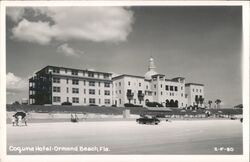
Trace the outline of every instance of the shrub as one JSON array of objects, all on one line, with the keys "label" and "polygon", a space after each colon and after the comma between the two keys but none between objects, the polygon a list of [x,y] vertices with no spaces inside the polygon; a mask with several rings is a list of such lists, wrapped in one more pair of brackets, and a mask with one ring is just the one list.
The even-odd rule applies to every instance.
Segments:
[{"label": "shrub", "polygon": [[146,106],[151,107],[163,107],[163,105],[157,102],[148,102],[147,101]]},{"label": "shrub", "polygon": [[60,105],[72,105],[72,103],[70,102],[64,102]]},{"label": "shrub", "polygon": [[89,106],[97,106],[99,105],[93,104],[89,104]]},{"label": "shrub", "polygon": [[126,103],[125,102],[124,107],[142,107],[142,105],[135,105],[131,103]]}]

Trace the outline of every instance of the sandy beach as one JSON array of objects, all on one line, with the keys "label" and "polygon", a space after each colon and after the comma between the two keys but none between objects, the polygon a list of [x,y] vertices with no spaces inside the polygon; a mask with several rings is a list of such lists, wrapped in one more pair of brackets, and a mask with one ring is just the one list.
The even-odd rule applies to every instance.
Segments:
[{"label": "sandy beach", "polygon": [[138,124],[134,121],[108,121],[100,122],[100,121],[72,123],[68,122],[44,123],[30,123],[28,126],[14,127],[8,123],[7,127],[7,153],[11,155],[32,154],[46,154],[50,155],[57,154],[150,154],[154,155],[159,154],[169,155],[174,154],[242,154],[242,123],[238,120],[200,120],[182,121],[177,121],[167,122],[163,121],[158,125],[144,125]]}]

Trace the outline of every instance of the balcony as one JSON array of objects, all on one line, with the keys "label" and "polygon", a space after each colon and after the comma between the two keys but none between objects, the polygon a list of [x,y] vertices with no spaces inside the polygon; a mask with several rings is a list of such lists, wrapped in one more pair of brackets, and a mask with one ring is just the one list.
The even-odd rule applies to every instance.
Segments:
[{"label": "balcony", "polygon": [[134,93],[131,92],[127,92],[126,96],[127,94],[127,97],[129,97],[133,98],[134,97]]},{"label": "balcony", "polygon": [[145,95],[142,93],[138,93],[138,98],[144,98]]}]

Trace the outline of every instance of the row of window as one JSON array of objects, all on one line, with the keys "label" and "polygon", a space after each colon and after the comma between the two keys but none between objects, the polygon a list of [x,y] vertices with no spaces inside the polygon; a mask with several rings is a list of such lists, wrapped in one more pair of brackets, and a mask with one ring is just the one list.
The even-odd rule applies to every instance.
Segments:
[{"label": "row of window", "polygon": [[[61,97],[57,96],[53,96],[53,102],[57,102],[57,103],[61,102]],[[72,103],[79,103],[79,97],[72,97]],[[89,104],[96,104],[96,99],[94,98],[89,98]],[[104,99],[104,103],[106,104],[110,104],[111,103],[110,99]],[[101,104],[101,99],[98,99],[98,103]],[[86,98],[84,98],[83,102],[86,103]],[[67,97],[67,102],[69,102],[69,97]]]},{"label": "row of window", "polygon": [[[61,88],[59,87],[53,87],[53,92],[61,93],[59,92],[61,92]],[[72,93],[77,94],[79,93],[79,88],[72,88]],[[94,95],[96,94],[96,90],[94,89],[89,89],[89,94]],[[110,91],[108,90],[104,90],[104,95],[110,95]],[[98,90],[98,95],[101,95],[101,90]],[[67,86],[66,91],[68,93],[69,93],[69,89]],[[86,89],[84,89],[84,94],[86,94]]]},{"label": "row of window", "polygon": [[[77,79],[72,79],[72,85],[79,85],[79,80]],[[60,78],[53,78],[53,83],[60,83]],[[94,81],[89,81],[89,84],[87,85],[91,86],[95,86],[96,84],[96,82]],[[105,82],[104,85],[104,87],[110,87],[110,83]],[[69,83],[69,79],[67,77],[66,81],[67,85]],[[85,87],[86,83],[86,80],[83,80],[83,84]],[[98,86],[100,87],[101,86],[101,82],[97,82]]]},{"label": "row of window", "polygon": [[199,92],[201,93],[202,91],[202,89],[196,89],[196,91],[193,87],[193,92],[196,92],[194,91]]},{"label": "row of window", "polygon": [[[178,87],[176,86],[172,86],[166,85],[165,88],[165,90],[170,91],[178,91]],[[130,80],[129,82],[128,80],[128,86],[132,85],[131,84]],[[163,86],[161,83],[160,87],[163,88]],[[121,82],[118,83],[119,85],[120,86],[121,86]],[[141,83],[139,83],[139,87],[141,87]],[[155,84],[154,87],[155,88],[158,86]],[[146,89],[148,89],[148,85],[146,85]],[[183,90],[183,88],[181,85],[181,90]],[[117,82],[116,85],[117,86]]]},{"label": "row of window", "polygon": [[[79,75],[79,71],[77,70],[71,70],[71,75],[78,76]],[[93,72],[87,72],[87,75],[86,76],[90,77],[94,77],[95,75],[95,73]],[[60,68],[53,68],[53,73],[55,73],[59,74],[60,72]],[[103,78],[105,79],[109,79],[109,76],[111,75],[107,74],[103,74]],[[97,77],[100,78],[100,73],[97,73]],[[65,69],[65,73],[68,73],[68,71],[69,70]],[[85,76],[85,72],[83,72],[83,76]]]}]

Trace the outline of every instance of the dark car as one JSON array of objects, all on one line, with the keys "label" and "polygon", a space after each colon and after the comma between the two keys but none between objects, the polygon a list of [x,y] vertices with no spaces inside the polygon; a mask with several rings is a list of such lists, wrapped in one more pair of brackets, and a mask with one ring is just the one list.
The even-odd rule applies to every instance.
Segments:
[{"label": "dark car", "polygon": [[136,121],[137,123],[142,124],[155,124],[156,125],[160,123],[160,120],[154,117],[152,118],[144,117],[140,117],[142,118],[136,119]]}]

